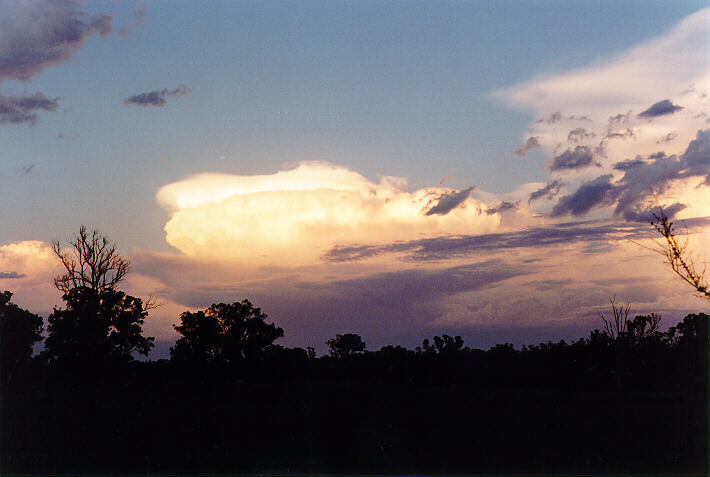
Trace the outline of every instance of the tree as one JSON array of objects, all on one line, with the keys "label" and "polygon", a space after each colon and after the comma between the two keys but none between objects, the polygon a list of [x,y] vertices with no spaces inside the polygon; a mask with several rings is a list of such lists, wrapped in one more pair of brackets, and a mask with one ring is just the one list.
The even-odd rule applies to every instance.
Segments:
[{"label": "tree", "polygon": [[156,305],[150,298],[145,305],[140,299],[116,290],[116,285],[123,280],[130,267],[130,262],[119,254],[115,245],[95,229],[89,234],[85,226],[81,226],[76,237],[67,241],[70,246],[69,250],[64,250],[58,240],[53,242],[53,250],[64,266],[66,272],[54,278],[55,286],[62,292],[66,308],[55,308],[48,320],[48,336],[46,342],[46,354],[52,361],[63,360],[88,364],[103,362],[107,360],[131,361],[133,353],[147,355],[152,347],[154,338],[142,336],[142,326],[149,310]]},{"label": "tree", "polygon": [[675,224],[668,219],[661,209],[658,215],[654,213],[653,215],[656,220],[651,222],[651,224],[662,239],[655,241],[657,247],[650,249],[662,255],[666,258],[666,262],[679,277],[694,288],[698,292],[700,297],[710,300],[710,287],[707,282],[705,265],[701,270],[697,268],[696,259],[692,251],[688,249],[688,240],[679,240],[673,226]]},{"label": "tree", "polygon": [[246,299],[241,302],[213,304],[203,311],[192,312],[186,311],[180,315],[181,324],[174,327],[177,332],[182,335],[171,350],[171,359],[198,362],[222,361],[232,363],[247,360],[261,360],[269,349],[273,346],[273,342],[284,335],[283,329],[273,324],[265,322],[267,315],[261,312],[260,308],[255,307]]},{"label": "tree", "polygon": [[363,352],[366,348],[366,344],[359,335],[350,333],[340,335],[338,333],[334,339],[329,339],[326,343],[329,347],[330,351],[330,355],[336,358],[341,358]]},{"label": "tree", "polygon": [[65,273],[54,278],[54,283],[57,289],[67,294],[70,290],[84,287],[96,291],[112,289],[123,279],[130,269],[130,262],[119,254],[115,245],[95,229],[90,234],[83,224],[79,230],[79,234],[73,239],[68,239],[67,243],[71,246],[69,250],[63,250],[60,240],[53,240],[52,245],[53,251],[61,261],[66,270]]},{"label": "tree", "polygon": [[0,369],[4,377],[9,376],[13,369],[30,361],[32,354],[33,343],[40,341],[43,322],[41,317],[26,310],[11,302],[12,292],[5,291],[0,294]]},{"label": "tree", "polygon": [[98,292],[86,287],[80,287],[68,291],[63,298],[67,306],[62,309],[55,308],[48,320],[48,336],[45,342],[46,354],[52,361],[66,361],[89,364],[108,361],[127,362],[133,360],[132,353],[147,355],[153,346],[154,338],[142,336],[142,328],[147,312],[141,300],[114,289],[108,289]]}]

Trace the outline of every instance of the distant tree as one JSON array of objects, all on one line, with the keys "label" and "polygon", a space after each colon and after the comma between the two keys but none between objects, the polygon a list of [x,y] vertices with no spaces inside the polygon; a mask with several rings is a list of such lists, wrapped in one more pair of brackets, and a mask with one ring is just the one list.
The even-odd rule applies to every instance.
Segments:
[{"label": "distant tree", "polygon": [[31,358],[33,344],[42,340],[41,334],[43,322],[41,317],[22,308],[11,302],[12,292],[5,291],[0,294],[0,367],[3,377],[7,377],[17,366],[29,362]]},{"label": "distant tree", "polygon": [[153,345],[153,338],[142,336],[142,326],[149,310],[156,306],[152,298],[145,303],[140,299],[116,290],[116,286],[124,279],[130,268],[130,262],[119,254],[115,245],[97,230],[90,232],[82,225],[76,238],[67,240],[69,248],[63,249],[60,240],[55,240],[51,246],[65,268],[65,273],[54,278],[54,285],[62,292],[66,308],[55,308],[48,320],[48,334],[45,354],[51,360],[82,362],[86,364],[97,363],[110,359],[124,361],[132,360],[132,353],[147,355]]},{"label": "distant tree", "polygon": [[433,345],[428,339],[424,339],[422,343],[422,347],[417,347],[417,352],[431,354],[450,354],[458,352],[464,349],[464,342],[461,336],[452,337],[445,334],[441,336],[433,336]]},{"label": "distant tree", "polygon": [[662,255],[666,258],[666,262],[677,276],[693,287],[698,293],[700,297],[710,300],[710,287],[707,280],[705,266],[700,269],[697,263],[697,259],[689,248],[687,239],[683,240],[679,240],[673,224],[662,210],[658,214],[654,214],[655,221],[652,221],[651,224],[662,239],[656,240],[656,248],[650,249]]},{"label": "distant tree", "polygon": [[363,352],[366,348],[366,344],[358,334],[349,333],[345,334],[337,334],[335,338],[329,339],[326,343],[328,346],[330,351],[330,355],[336,358],[340,358]]},{"label": "distant tree", "polygon": [[48,336],[45,342],[46,354],[51,360],[82,362],[86,364],[99,363],[109,360],[125,362],[133,360],[132,353],[147,355],[153,346],[154,337],[143,337],[142,326],[147,315],[147,311],[140,299],[110,288],[98,291],[85,287],[70,289],[63,297],[67,307],[60,309],[55,308],[48,320]]},{"label": "distant tree", "polygon": [[259,308],[253,306],[250,301],[245,299],[241,302],[213,304],[204,311],[192,312],[183,312],[180,316],[181,323],[173,328],[182,336],[171,350],[171,359],[195,362],[223,361],[234,363],[244,360],[261,360],[276,340],[284,335],[283,329],[265,321],[267,317]]},{"label": "distant tree", "polygon": [[610,301],[612,312],[612,317],[608,319],[602,314],[599,314],[604,324],[604,332],[608,337],[611,342],[619,344],[636,345],[642,344],[654,339],[661,340],[661,335],[658,330],[661,319],[661,315],[654,313],[647,315],[636,315],[633,320],[628,318],[630,310],[630,305],[625,305],[617,304],[614,296]]}]

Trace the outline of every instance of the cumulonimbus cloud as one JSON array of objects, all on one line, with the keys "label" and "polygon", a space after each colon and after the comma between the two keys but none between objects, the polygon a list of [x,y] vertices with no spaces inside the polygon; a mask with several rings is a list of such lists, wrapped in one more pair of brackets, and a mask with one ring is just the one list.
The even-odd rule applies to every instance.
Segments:
[{"label": "cumulonimbus cloud", "polygon": [[500,215],[485,215],[487,205],[470,196],[471,188],[458,191],[443,187],[432,187],[411,191],[406,191],[406,181],[400,178],[384,177],[378,182],[374,182],[351,170],[325,162],[303,162],[295,168],[268,175],[246,176],[219,174],[202,174],[162,187],[157,194],[158,202],[172,214],[165,228],[168,242],[189,256],[238,259],[247,262],[280,265],[317,263],[322,253],[334,246],[357,243],[378,243],[449,234],[476,233],[494,230],[500,223]]}]

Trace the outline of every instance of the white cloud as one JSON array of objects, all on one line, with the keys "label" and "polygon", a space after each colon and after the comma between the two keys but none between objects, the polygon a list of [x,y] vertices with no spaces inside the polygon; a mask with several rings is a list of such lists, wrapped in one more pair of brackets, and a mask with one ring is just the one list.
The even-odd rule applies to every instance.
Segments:
[{"label": "white cloud", "polygon": [[[246,262],[285,266],[316,263],[323,252],[335,245],[387,242],[448,234],[480,233],[496,229],[501,216],[481,213],[488,205],[472,197],[459,197],[461,191],[443,187],[430,187],[409,192],[405,188],[406,180],[384,176],[377,184],[350,170],[325,162],[304,162],[294,169],[282,171],[270,175],[246,176],[219,174],[200,174],[161,188],[156,195],[159,203],[173,213],[165,227],[168,242],[187,255],[210,258],[235,259]],[[447,213],[426,215],[436,204],[457,204]],[[457,194],[455,201],[448,200],[453,194]]]}]

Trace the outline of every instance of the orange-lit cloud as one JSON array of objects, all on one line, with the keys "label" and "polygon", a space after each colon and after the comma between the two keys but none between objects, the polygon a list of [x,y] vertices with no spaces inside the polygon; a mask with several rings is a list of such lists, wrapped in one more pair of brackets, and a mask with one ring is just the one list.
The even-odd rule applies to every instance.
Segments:
[{"label": "orange-lit cloud", "polygon": [[54,288],[52,278],[60,272],[60,264],[47,243],[39,241],[21,241],[0,246],[0,290],[10,290],[13,294],[13,301],[19,305],[28,308],[37,313],[45,313],[51,310],[59,301],[60,293]]},{"label": "orange-lit cloud", "polygon": [[333,246],[361,243],[377,243],[449,234],[481,233],[493,230],[500,224],[500,214],[485,214],[488,205],[470,196],[471,189],[457,190],[444,187],[433,187],[410,191],[406,190],[406,180],[385,176],[376,183],[351,170],[325,162],[304,162],[294,169],[258,176],[243,176],[220,174],[200,174],[163,187],[157,192],[158,201],[173,214],[165,227],[168,242],[189,256],[230,259],[254,263],[288,266],[318,262],[320,255]]}]

